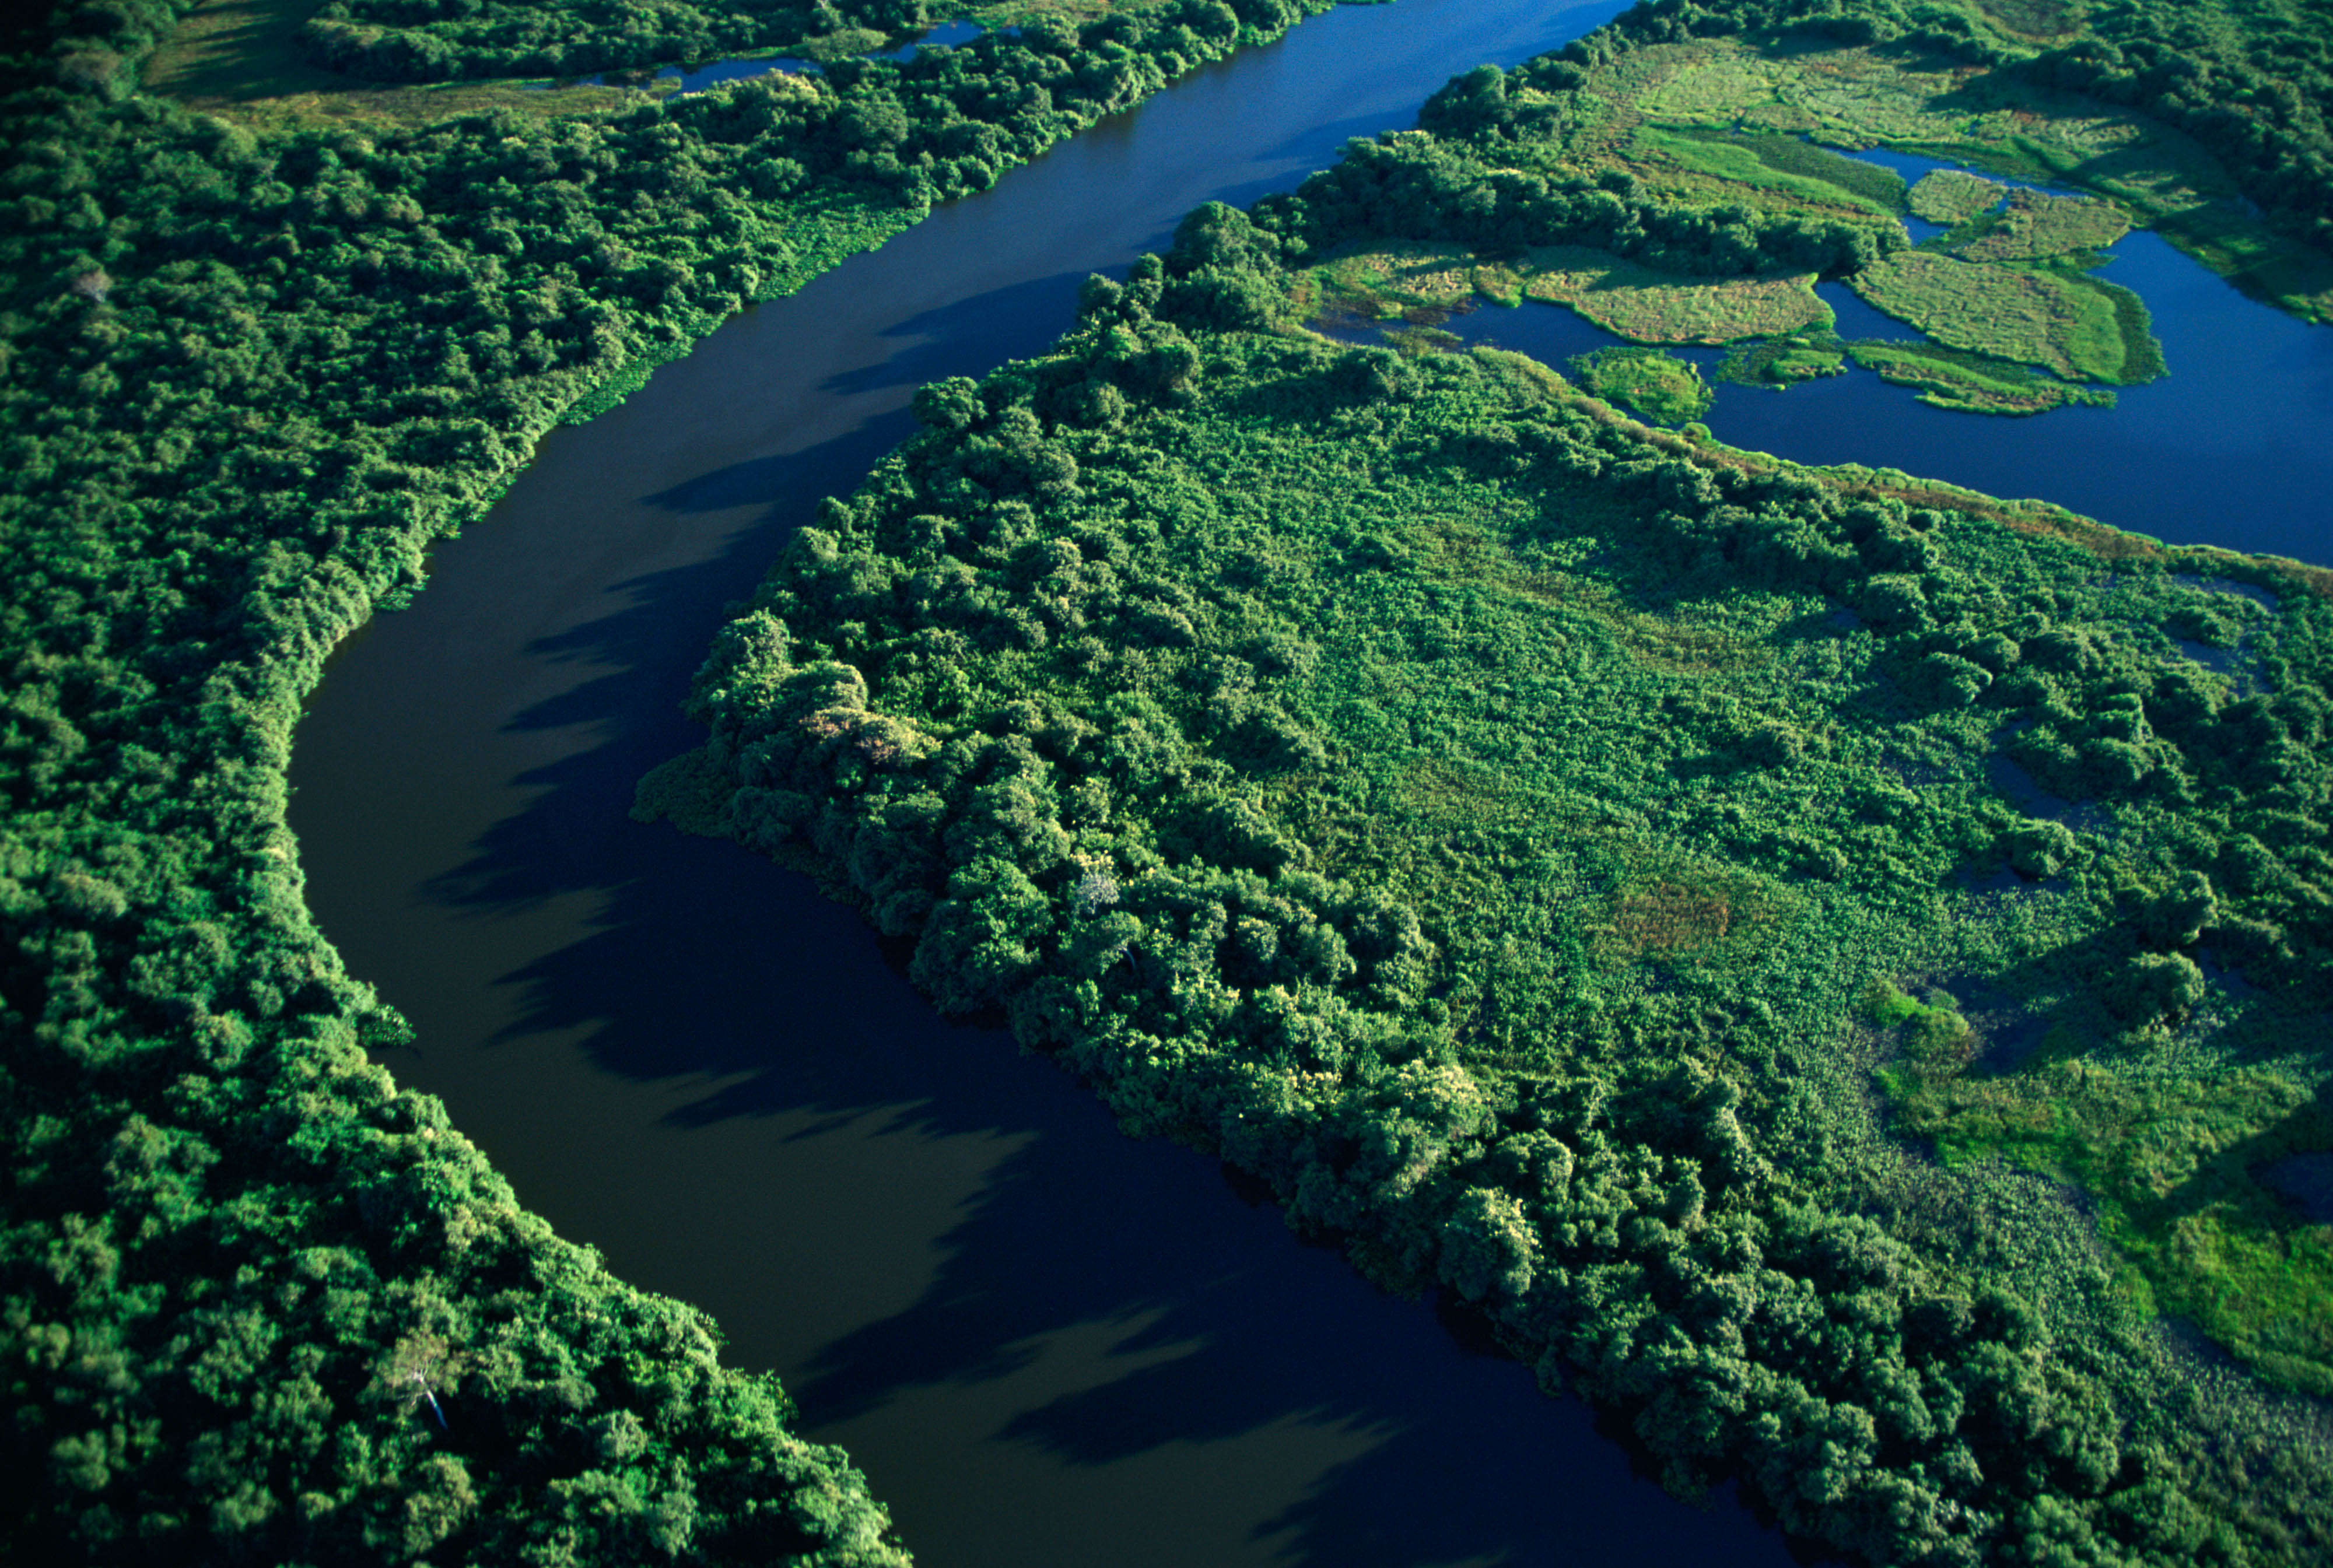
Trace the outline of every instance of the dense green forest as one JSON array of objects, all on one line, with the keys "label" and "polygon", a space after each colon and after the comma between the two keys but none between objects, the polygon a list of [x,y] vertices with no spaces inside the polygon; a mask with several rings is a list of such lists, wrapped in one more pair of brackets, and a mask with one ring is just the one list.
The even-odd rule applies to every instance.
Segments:
[{"label": "dense green forest", "polygon": [[366,79],[418,82],[506,77],[574,76],[611,70],[779,53],[828,61],[881,49],[945,18],[970,17],[989,25],[1038,22],[1071,27],[1109,14],[1174,13],[1174,4],[1046,3],[933,5],[926,0],[715,0],[705,5],[669,0],[644,6],[618,0],[326,0],[298,31],[297,46],[317,65]]},{"label": "dense green forest", "polygon": [[[1612,154],[1517,161],[1543,103],[1611,126],[1581,83],[1682,50],[1704,65],[1768,24],[1867,61],[1892,38],[1998,74],[1990,91],[2089,91],[2177,124],[2268,217],[2214,196],[2182,207],[2034,141],[1967,151],[1997,172],[2069,176],[2295,310],[2310,309],[2325,199],[2321,7],[2064,6],[2035,4],[1647,6],[1567,57],[1453,84],[1419,136],[1366,145],[1298,202],[1197,220],[1168,270],[1095,294],[1080,337],[1045,364],[924,395],[933,435],[804,545],[778,585],[795,631],[732,630],[703,700],[765,779],[668,773],[672,804],[850,878],[887,929],[924,932],[917,976],[952,1008],[1008,1003],[1026,1033],[1103,1084],[1131,1123],[1223,1147],[1390,1282],[1449,1278],[1549,1370],[1627,1410],[1681,1487],[1741,1464],[1789,1521],[1877,1555],[2300,1562],[2326,1545],[2312,1410],[2165,1363],[2147,1315],[2181,1311],[2269,1377],[2319,1387],[2325,1259],[2251,1174],[2280,1151],[2322,1147],[2314,1059],[2232,971],[2307,999],[2324,971],[2320,610],[2305,573],[2166,554],[1961,493],[1807,474],[1631,428],[1525,363],[1331,352],[1292,326],[1328,292],[1318,268],[1398,244],[1455,247],[1490,292],[1582,297],[1620,274],[1647,320],[1683,305],[1793,321],[1807,275],[1859,275],[1906,249],[1893,193],[1758,128],[1885,140],[1854,120],[1790,123],[1738,93]],[[336,123],[191,110],[139,86],[187,5],[107,0],[0,37],[0,1123],[10,1143],[0,1277],[9,1550],[26,1560],[899,1562],[883,1512],[842,1455],[792,1437],[780,1389],[719,1365],[712,1324],[626,1286],[526,1213],[435,1105],[367,1061],[405,1026],[343,969],[306,915],[282,792],[297,705],[341,636],[421,586],[427,547],[477,516],[554,421],[588,416],[747,301],[782,292],[1199,62],[1283,30],[1309,4],[1188,1],[665,100],[629,92],[358,98]],[[562,70],[698,53],[690,6],[646,43],[614,9],[374,13],[348,21],[437,39],[447,75],[499,68],[490,22],[538,19]],[[1539,728],[1561,677],[1637,728],[1586,762]],[[1992,744],[2107,821],[2003,808],[1968,770]],[[1987,1008],[2051,1024],[2025,1071],[1990,1069]],[[806,34],[837,55],[912,14],[817,8]],[[2007,864],[2027,902],[1971,914],[1949,878]],[[2081,1183],[2108,1251],[2096,1253],[2022,1162]],[[1670,595],[1592,550],[1603,529],[1675,567]],[[1947,1162],[1905,1159],[1870,1118],[1870,1094]],[[2160,638],[2164,610],[2233,669],[2190,668]],[[1285,584],[1255,580],[1255,550],[1284,527]],[[1210,488],[1226,475],[1275,514],[1224,512]],[[1862,624],[1791,632],[1835,598]]]},{"label": "dense green forest", "polygon": [[1224,297],[1293,296],[1276,233],[1219,208],[1194,215],[1171,257],[1089,290],[1083,324],[1049,357],[918,395],[926,431],[802,535],[706,663],[694,702],[714,739],[644,783],[641,806],[814,871],[913,949],[912,976],[949,1011],[993,1009],[1094,1085],[1131,1130],[1183,1138],[1268,1180],[1291,1215],[1396,1288],[1443,1285],[1477,1305],[1544,1378],[1620,1408],[1681,1489],[1740,1473],[1788,1525],[1877,1562],[2309,1563],[2333,1548],[2333,1470],[2314,1401],[2208,1373],[2151,1324],[2175,1311],[2290,1389],[2333,1391],[2333,1248],[2257,1179],[2263,1162],[2333,1144],[2321,1099],[2332,615],[2324,572],[2119,537],[2061,513],[1867,473],[1820,473],[1635,425],[1520,357],[1342,349],[1269,322],[1218,330]]},{"label": "dense green forest", "polygon": [[327,0],[300,30],[298,44],[314,63],[354,76],[399,81],[428,81],[499,77],[569,76],[677,62],[705,61],[785,50],[820,57],[867,53],[935,19],[925,0],[859,0],[845,8],[828,0],[785,5],[750,3],[633,5],[619,0],[555,3],[499,0]]},{"label": "dense green forest", "polygon": [[298,704],[341,636],[420,586],[427,547],[477,517],[552,424],[600,407],[747,301],[783,292],[1186,68],[1290,24],[1281,0],[1247,0],[1028,29],[904,63],[840,62],[821,77],[770,77],[667,103],[639,93],[534,96],[541,107],[431,120],[427,96],[379,121],[313,126],[194,112],[137,85],[178,15],[168,4],[76,6],[3,41],[0,349],[0,1127],[8,1143],[0,1294],[10,1420],[0,1450],[0,1508],[13,1560],[903,1563],[883,1510],[840,1452],[799,1440],[775,1382],[721,1367],[715,1328],[693,1309],[632,1290],[526,1212],[429,1097],[401,1091],[366,1056],[406,1029],[339,961],[309,919],[283,803]]},{"label": "dense green forest", "polygon": [[[1293,196],[1193,213],[1170,253],[1087,287],[1080,326],[1045,357],[919,392],[920,434],[794,540],[751,606],[718,634],[691,702],[712,739],[644,780],[638,808],[809,870],[913,951],[912,978],[950,1012],[994,1012],[1094,1087],[1133,1132],[1183,1139],[1267,1181],[1299,1229],[1336,1240],[1377,1280],[1464,1298],[1541,1377],[1619,1411],[1681,1492],[1738,1477],[1790,1527],[1877,1563],[2304,1563],[2333,1552],[2333,1229],[2278,1189],[2280,1162],[2333,1152],[2323,1022],[2333,1003],[2333,572],[2123,535],[2038,502],[2009,503],[1893,473],[1810,469],[1625,419],[1591,388],[1688,417],[1702,393],[1653,349],[1600,354],[1572,382],[1518,355],[1451,352],[1430,323],[1465,296],[1553,298],[1672,342],[1743,340],[1787,355],[1815,276],[1859,282],[1916,255],[2011,268],[2100,244],[2136,217],[2216,258],[2277,255],[2288,281],[2319,264],[2302,212],[2203,219],[2263,174],[2119,113],[2049,124],[2031,78],[1959,77],[1964,114],[2023,113],[2017,138],[1955,143],[1973,163],[2046,167],[2079,137],[2122,148],[2079,178],[2104,200],[1931,189],[1921,204],[1957,216],[1945,251],[1909,246],[1904,181],[1744,125],[1744,107],[1805,108],[1767,67],[1828,75],[1864,124],[1933,110],[1929,59],[1985,43],[1935,6],[1909,53],[1831,5],[1807,39],[1734,38],[1752,7],[1645,8],[1560,56],[1454,81],[1410,133],[1360,142]],[[2060,375],[2143,378],[2151,335],[2112,308]],[[1311,328],[1402,319],[1390,349],[1341,346]],[[2014,360],[1951,349],[1984,378]]]}]

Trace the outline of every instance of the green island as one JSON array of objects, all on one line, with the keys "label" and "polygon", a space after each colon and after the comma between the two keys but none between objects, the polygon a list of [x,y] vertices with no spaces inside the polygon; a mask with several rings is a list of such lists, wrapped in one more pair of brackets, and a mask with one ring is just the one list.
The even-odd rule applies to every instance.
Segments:
[{"label": "green island", "polygon": [[[2261,257],[2251,283],[2324,275],[2295,231],[2213,209],[2242,178],[2156,119],[1996,82],[1863,30],[1828,7],[1801,33],[1743,34],[1743,7],[1652,6],[1556,57],[1454,81],[1411,133],[1359,142],[1294,196],[1193,213],[1166,255],[1087,286],[1080,325],[1046,356],[919,392],[921,433],[792,541],[752,604],[717,636],[690,704],[711,739],[645,779],[637,808],[806,869],[913,951],[911,977],[949,1012],[994,1011],[1097,1091],[1131,1132],[1185,1140],[1267,1181],[1291,1218],[1392,1289],[1454,1292],[1543,1379],[1615,1410],[1682,1494],[1737,1477],[1789,1528],[1872,1563],[2307,1563],[2333,1550],[2333,1227],[2283,1195],[2278,1163],[2333,1152],[2328,1088],[2333,571],[2123,534],[2040,502],[2007,502],[1893,471],[1816,470],[1629,420],[1609,400],[1681,424],[1703,404],[1657,343],[1722,341],[1730,287],[1751,316],[1823,274],[1881,293],[1950,251],[1913,248],[1894,218],[1912,192],[1675,131],[1615,113],[1624,100],[1787,129],[1887,126],[2013,175],[2075,178],[2117,203],[1947,187],[1921,199],[2004,274],[2150,220],[2208,261]],[[1647,342],[1581,361],[1579,378],[1436,330],[1474,298],[1516,302],[1544,272]],[[2075,376],[2127,377],[2137,345],[2115,309],[2012,325]],[[1969,386],[2032,384],[2017,356],[1946,344],[1900,368],[1970,407]],[[1805,324],[1737,337],[1803,375],[1869,353]],[[1320,336],[1357,321],[1394,325],[1383,349]],[[1973,119],[1935,127],[1934,73]]]},{"label": "green island", "polygon": [[1998,206],[2011,188],[1961,169],[1937,169],[1925,176],[1907,192],[1906,209],[1923,220],[1955,228]]},{"label": "green island", "polygon": [[[2322,1],[1659,0],[1559,56],[1454,81],[1413,133],[1360,144],[1297,198],[1194,215],[1166,259],[1089,292],[1080,327],[1049,357],[918,395],[926,431],[792,548],[755,607],[721,633],[696,702],[715,739],[645,785],[642,806],[811,867],[916,948],[915,978],[950,1010],[1000,1007],[1141,1130],[1220,1151],[1389,1286],[1455,1289],[1542,1372],[1619,1411],[1681,1492],[1738,1476],[1790,1526],[1876,1562],[2302,1564],[2333,1549],[2320,1401],[2333,1389],[2333,1242],[2262,1183],[2270,1163],[2325,1150],[2327,577],[2300,565],[2172,548],[1891,472],[1813,471],[1640,425],[1528,359],[1442,351],[1434,309],[1532,296],[1579,308],[1643,345],[1724,343],[1775,382],[1885,359],[1953,407],[2050,406],[2149,373],[2147,324],[2082,264],[2113,221],[2153,228],[2250,292],[2315,320],[2333,311],[2328,19]],[[408,1032],[314,929],[283,810],[292,728],[334,644],[423,586],[427,546],[476,519],[549,427],[605,408],[748,301],[782,294],[1173,77],[1317,9],[1280,0],[977,12],[1021,30],[898,62],[855,58],[942,15],[917,5],[446,7],[115,0],[0,32],[4,725],[0,725],[0,1093],[10,1171],[0,1257],[9,1400],[6,1545],[24,1561],[905,1562],[883,1509],[840,1452],[799,1439],[775,1381],[726,1370],[704,1315],[629,1286],[529,1213],[436,1104],[368,1060]],[[830,68],[675,97],[624,85],[533,91],[508,78],[635,69],[729,49],[818,54]],[[1987,207],[1829,151],[1885,145],[2083,193],[2115,210]],[[1955,345],[1919,270],[1945,262],[2057,292],[2004,339]],[[1811,280],[1886,290],[1936,345],[1839,344]],[[1305,324],[1341,309],[1404,317],[1402,351],[1336,348]],[[1960,209],[1953,253],[1912,247],[1898,215]]]},{"label": "green island", "polygon": [[[408,1037],[406,1023],[345,970],[304,910],[283,779],[299,708],[336,642],[422,585],[427,547],[479,517],[550,427],[606,408],[749,301],[782,294],[1199,63],[1284,32],[1304,11],[1282,0],[1191,1],[1082,18],[1030,14],[1019,31],[898,62],[837,58],[821,76],[768,75],[680,99],[623,87],[533,92],[507,81],[387,88],[324,72],[297,52],[304,6],[129,0],[35,18],[0,35],[0,131],[7,144],[0,311],[0,652],[7,666],[0,740],[0,1113],[8,1171],[0,1277],[9,1408],[0,1509],[11,1560],[900,1564],[907,1555],[845,1454],[800,1439],[777,1382],[721,1366],[717,1329],[696,1309],[634,1289],[527,1211],[431,1097],[401,1089],[366,1053]],[[536,8],[598,38],[619,7]]]},{"label": "green island", "polygon": [[1714,397],[1695,365],[1656,349],[1616,348],[1578,357],[1573,363],[1582,386],[1608,402],[1624,405],[1656,424],[1675,425],[1689,424],[1709,411]]}]

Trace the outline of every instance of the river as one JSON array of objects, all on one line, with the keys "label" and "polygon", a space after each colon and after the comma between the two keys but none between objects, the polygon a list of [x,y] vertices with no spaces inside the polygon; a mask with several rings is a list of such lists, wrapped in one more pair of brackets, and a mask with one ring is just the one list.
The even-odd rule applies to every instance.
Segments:
[{"label": "river", "polygon": [[[1725,1496],[1704,1511],[1668,1499],[1574,1401],[1554,1399],[1428,1305],[1383,1296],[1191,1152],[1124,1138],[1088,1095],[1000,1034],[937,1018],[858,917],[747,853],[626,819],[636,778],[697,739],[676,708],[726,602],[744,597],[821,495],[848,491],[907,431],[913,387],[1042,349],[1071,322],[1078,282],[1160,245],[1192,205],[1291,188],[1351,136],[1408,126],[1424,97],[1461,69],[1529,58],[1618,12],[1529,0],[1407,0],[1339,10],[1187,79],[787,298],[744,313],[589,427],[559,430],[487,519],[435,553],[430,586],[407,612],[378,617],[339,654],[297,735],[292,809],[312,909],[350,964],[416,1023],[420,1045],[386,1057],[403,1082],[437,1095],[533,1209],[635,1283],[695,1302],[720,1321],[734,1364],[780,1372],[813,1437],[847,1445],[927,1566],[1300,1563],[1338,1568],[1500,1563],[1785,1563],[1786,1544]],[[1743,408],[1797,419],[1829,391],[1740,392]],[[1841,453],[1918,468],[1914,452]]]}]

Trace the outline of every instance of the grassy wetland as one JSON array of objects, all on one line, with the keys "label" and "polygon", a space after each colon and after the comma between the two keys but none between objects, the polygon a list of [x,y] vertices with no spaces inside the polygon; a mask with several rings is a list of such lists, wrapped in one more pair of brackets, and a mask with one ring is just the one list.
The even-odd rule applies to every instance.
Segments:
[{"label": "grassy wetland", "polygon": [[[1471,1302],[1510,1351],[1618,1412],[1682,1492],[1738,1477],[1790,1526],[1873,1562],[2295,1563],[2333,1551],[2333,1231],[2282,1172],[2333,1152],[2322,1024],[2333,999],[2326,903],[2333,574],[2298,563],[2167,546],[2055,510],[1865,469],[1813,470],[1636,422],[1687,423],[1706,389],[1662,344],[1733,343],[1732,373],[1785,380],[1872,362],[1958,407],[2035,410],[2161,371],[2144,318],[2088,272],[2095,250],[2136,221],[2170,227],[2240,188],[2239,177],[2160,121],[1872,38],[1719,36],[1724,8],[1669,8],[1513,72],[1474,72],[1429,103],[1418,132],[1359,143],[1293,196],[1192,214],[1167,255],[1088,286],[1080,324],[1047,356],[917,394],[922,432],[797,540],[714,645],[691,704],[712,737],[643,781],[639,808],[812,871],[913,951],[911,976],[949,1011],[999,1009],[1140,1131],[1195,1143],[1269,1182],[1298,1228],[1335,1240],[1373,1278]],[[1435,334],[1453,310],[1522,301],[1550,274],[1641,343],[1555,368]],[[1938,322],[1935,343],[1843,344],[1816,315],[1760,321],[1819,276]],[[2072,198],[1955,176],[1926,189],[1796,140],[1795,136],[1935,149],[2009,177],[2084,186]],[[2299,280],[2322,259],[2265,221],[2243,242]],[[1394,349],[1340,346],[1311,326],[1398,321]],[[1972,272],[2024,310],[1944,314]],[[1915,247],[1899,212],[1947,227]]]},{"label": "grassy wetland", "polygon": [[[1929,340],[1858,344],[1854,359],[1948,407],[2010,415],[2111,400],[2113,389],[2166,373],[2143,301],[2095,272],[2107,248],[2136,225],[2154,228],[2207,263],[2311,320],[2333,309],[2333,263],[2258,214],[2233,170],[2187,135],[2144,114],[2053,89],[1999,63],[1990,71],[1935,44],[1843,43],[1848,24],[1773,35],[1697,36],[1675,21],[1626,49],[1589,50],[1474,87],[1456,82],[1426,118],[1426,128],[1473,132],[1481,177],[1538,175],[1583,180],[1669,212],[1696,215],[1710,229],[1844,228],[1866,249],[1829,272]],[[1397,215],[1387,227],[1404,242],[1364,241],[1311,264],[1301,283],[1331,309],[1368,316],[1535,299],[1563,304],[1635,344],[1743,344],[1742,365],[1779,368],[1771,385],[1804,378],[1818,363],[1791,347],[1832,356],[1846,346],[1821,338],[1831,315],[1810,288],[1820,272],[1787,271],[1777,255],[1617,234],[1605,242],[1522,246],[1495,233],[1468,247],[1413,235]],[[1879,148],[1966,164],[1910,183],[1891,169],[1845,155]],[[1946,233],[1915,246],[1900,221],[1906,215],[1945,226]],[[2004,180],[2072,186],[2068,196]]]}]

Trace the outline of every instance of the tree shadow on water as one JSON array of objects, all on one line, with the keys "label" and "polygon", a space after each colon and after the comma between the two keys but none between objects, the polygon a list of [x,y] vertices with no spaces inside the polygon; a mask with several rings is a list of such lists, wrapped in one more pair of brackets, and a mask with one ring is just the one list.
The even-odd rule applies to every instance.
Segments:
[{"label": "tree shadow on water", "polygon": [[881,337],[907,340],[881,362],[840,372],[821,383],[821,390],[842,397],[896,387],[916,387],[951,375],[980,375],[1013,359],[1043,352],[1076,324],[1078,291],[1091,270],[1068,271],[1007,285],[906,318],[882,330]]},{"label": "tree shadow on water", "polygon": [[[1010,360],[1043,352],[1076,323],[1078,291],[1090,272],[1080,269],[1008,285],[923,311],[881,329],[877,337],[898,343],[880,359],[829,375],[816,387],[826,397],[846,399],[902,387],[913,388],[952,375],[980,376]],[[784,537],[812,516],[818,497],[847,494],[863,480],[873,463],[915,432],[915,421],[903,408],[870,414],[850,433],[799,452],[759,455],[719,467],[640,499],[643,505],[685,516],[760,504],[773,509],[719,558],[695,569],[740,592],[773,560]],[[637,630],[619,615],[536,645],[536,652],[554,657],[575,651],[623,657],[639,647]],[[684,614],[694,605],[672,602],[670,584],[660,578],[619,585],[620,590]],[[520,728],[542,728],[545,716],[532,711],[516,721]],[[709,638],[710,624],[689,623]]]},{"label": "tree shadow on water", "polygon": [[1462,1342],[1427,1305],[1379,1295],[1331,1250],[1300,1244],[1272,1209],[1243,1205],[1195,1153],[1127,1143],[1095,1118],[1090,1128],[1057,1129],[1020,1154],[948,1241],[953,1250],[939,1279],[909,1310],[841,1336],[792,1385],[806,1412],[821,1423],[863,1414],[907,1390],[1005,1379],[1037,1354],[1049,1334],[1073,1324],[1128,1324],[1109,1353],[1123,1372],[1015,1410],[998,1426],[998,1439],[1031,1447],[1074,1471],[1131,1461],[1169,1446],[1255,1441],[1279,1425],[1357,1435],[1365,1448],[1295,1489],[1252,1529],[1295,1563],[1321,1565],[1613,1561],[1644,1564],[1788,1562],[1786,1544],[1728,1500],[1699,1511],[1665,1496],[1575,1401],[1546,1399],[1525,1367]]},{"label": "tree shadow on water", "polygon": [[[736,846],[620,820],[639,766],[693,737],[660,716],[651,735],[622,734],[550,771],[554,787],[509,827],[508,843],[581,832],[594,840],[578,858],[614,891],[600,929],[512,975],[527,990],[526,1032],[585,1026],[584,1051],[603,1070],[646,1085],[703,1073],[729,1080],[668,1118],[683,1127],[795,1114],[793,1138],[813,1147],[869,1109],[898,1108],[889,1147],[954,1133],[1011,1136],[1018,1147],[992,1169],[938,1247],[938,1271],[907,1309],[843,1332],[788,1379],[812,1436],[905,1398],[952,1401],[978,1414],[993,1442],[1033,1451],[1072,1474],[1214,1443],[1306,1444],[1324,1426],[1370,1439],[1365,1451],[1290,1489],[1254,1528],[1284,1560],[1324,1568],[1476,1561],[1552,1563],[1585,1548],[1636,1563],[1783,1561],[1782,1543],[1730,1506],[1701,1514],[1661,1495],[1576,1404],[1544,1399],[1523,1366],[1468,1352],[1425,1305],[1379,1296],[1332,1252],[1300,1244],[1272,1209],[1243,1202],[1210,1162],[1187,1150],[1124,1138],[1100,1106],[1048,1062],[1021,1055],[1002,1031],[948,1023],[913,991],[859,916]],[[1089,1386],[1025,1394],[1012,1380],[1048,1351],[1097,1324],[1117,1330]],[[887,1234],[876,1202],[863,1240],[872,1249],[922,1240]],[[850,1195],[811,1190],[762,1208],[851,1201]],[[776,1263],[768,1293],[777,1299],[802,1286]],[[674,1190],[672,1209],[703,1203],[703,1193]]]},{"label": "tree shadow on water", "polygon": [[[1697,1512],[1663,1496],[1575,1402],[1544,1399],[1523,1366],[1469,1350],[1425,1305],[1377,1294],[1333,1252],[1299,1243],[1271,1208],[1243,1200],[1211,1161],[1184,1148],[1126,1139],[1089,1094],[997,1030],[940,1018],[858,915],[738,847],[627,818],[638,776],[703,738],[677,708],[725,603],[744,596],[821,495],[846,491],[901,434],[894,414],[802,452],[722,469],[652,498],[667,515],[771,502],[706,560],[624,582],[613,612],[535,645],[530,656],[598,672],[514,720],[512,728],[590,734],[585,747],[519,779],[537,791],[428,890],[458,918],[590,892],[605,902],[589,932],[503,977],[523,998],[522,1017],[496,1038],[564,1033],[601,1072],[655,1090],[696,1076],[725,1081],[665,1120],[681,1130],[782,1117],[798,1152],[850,1136],[861,1181],[904,1187],[920,1177],[915,1150],[950,1134],[1011,1140],[937,1243],[938,1267],[908,1307],[836,1335],[788,1379],[811,1435],[907,1399],[957,1401],[992,1443],[1042,1456],[1071,1477],[1215,1444],[1302,1444],[1332,1428],[1362,1451],[1301,1473],[1249,1533],[1272,1557],[1321,1568],[1482,1561],[1553,1563],[1588,1554],[1636,1563],[1783,1563],[1785,1544],[1729,1503]],[[850,1204],[868,1249],[928,1245],[905,1219],[887,1232],[885,1195],[815,1190],[738,1200],[739,1248],[767,1255],[769,1314],[802,1290],[806,1242],[787,1246],[792,1209]],[[1082,1386],[1025,1391],[1014,1375],[1099,1326],[1114,1341]],[[633,1181],[674,1184],[649,1210],[701,1210],[710,1196],[645,1161]],[[727,1328],[746,1343],[777,1339],[729,1312]],[[869,1150],[900,1155],[893,1175],[866,1166]],[[867,1139],[865,1114],[879,1110],[887,1130]],[[933,1561],[963,1554],[934,1541]]]}]

